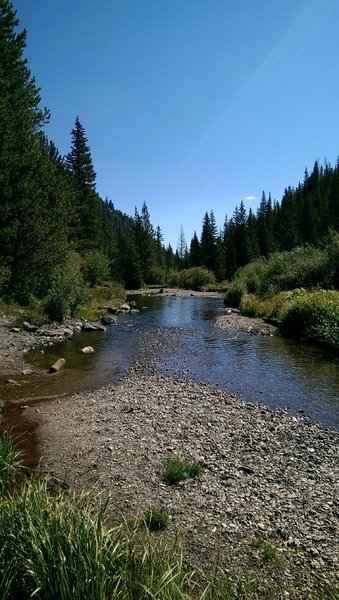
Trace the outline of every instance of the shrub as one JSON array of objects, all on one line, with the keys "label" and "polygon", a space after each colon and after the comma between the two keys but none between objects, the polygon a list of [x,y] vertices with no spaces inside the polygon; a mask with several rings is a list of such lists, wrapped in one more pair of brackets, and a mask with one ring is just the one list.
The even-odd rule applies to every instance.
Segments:
[{"label": "shrub", "polygon": [[298,288],[329,287],[339,285],[339,235],[332,232],[324,248],[316,248],[311,246],[299,247],[289,252],[274,252],[268,259],[260,258],[239,269],[236,273],[226,293],[225,302],[228,306],[239,307],[245,294],[256,294],[262,297],[269,298],[282,292]]},{"label": "shrub", "polygon": [[61,265],[56,267],[51,277],[51,284],[49,293],[45,303],[45,310],[50,319],[60,321],[66,316],[74,316],[77,306],[83,301],[86,294],[86,290],[80,267],[80,257],[74,252],[69,254],[67,261]]},{"label": "shrub", "polygon": [[165,469],[163,475],[163,481],[169,485],[173,485],[179,483],[179,482],[188,478],[193,478],[198,477],[202,470],[202,466],[196,462],[191,463],[187,461],[182,459],[177,455],[172,455],[167,458],[165,465]]},{"label": "shrub", "polygon": [[173,286],[182,288],[187,289],[192,289],[197,290],[207,285],[211,284],[215,284],[216,281],[213,272],[205,268],[201,267],[193,267],[195,268],[185,269],[181,271],[173,272],[169,277],[169,284]]},{"label": "shrub", "polygon": [[91,250],[85,255],[84,262],[82,268],[83,275],[86,282],[92,287],[96,286],[102,283],[109,278],[110,274],[110,264],[108,259],[103,253],[98,250]]},{"label": "shrub", "polygon": [[240,278],[233,281],[230,285],[225,295],[224,301],[225,305],[231,307],[235,308],[239,308],[242,300],[247,291],[246,284]]},{"label": "shrub", "polygon": [[339,292],[335,291],[321,290],[311,292],[300,295],[291,306],[283,319],[280,329],[282,334],[291,337],[302,337],[308,340],[315,341],[339,348]]},{"label": "shrub", "polygon": [[125,291],[122,285],[116,282],[110,282],[105,285],[87,289],[83,299],[84,301],[75,309],[75,316],[79,317],[83,317],[89,320],[97,320],[107,311],[98,309],[99,306],[109,305],[118,306],[126,299]]},{"label": "shrub", "polygon": [[165,281],[165,274],[166,276],[165,269],[164,269],[160,267],[152,267],[154,268],[150,269],[147,275],[146,281],[147,285],[157,285],[161,286],[164,285]]}]

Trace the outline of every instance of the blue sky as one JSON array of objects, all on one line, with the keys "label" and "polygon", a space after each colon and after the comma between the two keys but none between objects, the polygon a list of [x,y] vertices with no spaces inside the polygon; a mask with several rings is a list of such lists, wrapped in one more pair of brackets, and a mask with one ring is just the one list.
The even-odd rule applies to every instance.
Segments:
[{"label": "blue sky", "polygon": [[77,114],[85,128],[97,177],[97,190],[102,197],[111,199],[117,208],[130,215],[146,201],[154,226],[160,225],[166,242],[176,247],[181,225],[189,243],[195,229],[200,236],[203,214],[212,209],[221,228],[226,214],[230,217],[241,200],[246,200],[246,207],[256,208],[263,190],[279,201],[286,186],[296,186],[303,177],[305,167],[311,170],[316,159],[335,164],[339,151],[339,0],[141,0],[14,0],[21,26],[27,29],[26,55],[30,69],[41,89],[42,101],[51,111],[51,120],[45,131],[64,155],[69,151],[71,130]]}]

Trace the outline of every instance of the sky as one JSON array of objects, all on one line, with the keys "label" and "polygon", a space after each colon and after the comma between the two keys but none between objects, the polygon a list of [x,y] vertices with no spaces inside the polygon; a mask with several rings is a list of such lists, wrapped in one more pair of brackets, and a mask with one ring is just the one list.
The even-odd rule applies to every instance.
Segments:
[{"label": "sky", "polygon": [[200,237],[203,215],[213,209],[218,226],[222,228],[225,216],[231,217],[236,206],[243,200],[247,209],[256,210],[263,190],[279,202],[286,187],[293,187],[303,180],[305,168],[312,170],[315,160],[335,164],[339,153],[339,0],[157,0],[13,0],[21,28],[27,29],[26,56],[30,70],[41,90],[42,104],[50,109],[51,119],[45,131],[63,156],[70,151],[72,129],[77,115],[85,129],[97,177],[96,184],[100,197],[112,200],[116,208],[130,215],[146,201],[154,227],[160,226],[166,243],[176,249],[181,227],[189,244],[195,230]]}]

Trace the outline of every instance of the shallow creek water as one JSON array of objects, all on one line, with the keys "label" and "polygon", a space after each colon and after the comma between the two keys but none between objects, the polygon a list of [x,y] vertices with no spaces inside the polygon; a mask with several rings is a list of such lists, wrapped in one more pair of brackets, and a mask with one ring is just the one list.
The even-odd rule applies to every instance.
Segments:
[{"label": "shallow creek water", "polygon": [[[31,351],[26,360],[42,370],[41,375],[34,374],[24,378],[25,382],[20,387],[4,390],[9,406],[7,421],[10,426],[20,422],[20,404],[34,404],[50,397],[111,382],[120,376],[136,361],[153,360],[159,373],[177,377],[189,377],[197,382],[215,384],[222,389],[239,395],[246,401],[264,403],[272,407],[286,408],[292,411],[302,411],[313,421],[320,421],[330,428],[339,429],[339,359],[332,353],[319,348],[285,340],[277,336],[268,337],[243,333],[227,333],[215,325],[215,319],[225,311],[222,298],[142,296],[133,297],[141,311],[137,314],[119,315],[118,325],[108,328],[106,332],[79,334],[72,339],[40,350]],[[47,368],[61,356],[67,360],[64,369],[56,375],[46,375]],[[79,351],[84,345],[93,345],[96,351],[94,355],[82,355]],[[29,433],[34,439],[34,430]]]}]

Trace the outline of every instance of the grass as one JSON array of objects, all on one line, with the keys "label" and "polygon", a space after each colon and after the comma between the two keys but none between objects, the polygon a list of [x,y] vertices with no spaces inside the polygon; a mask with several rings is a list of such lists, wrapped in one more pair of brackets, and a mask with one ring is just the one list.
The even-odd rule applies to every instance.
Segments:
[{"label": "grass", "polygon": [[10,497],[0,502],[0,573],[5,573],[0,591],[2,600],[16,599],[25,600],[32,597],[44,599],[101,600],[115,598],[132,599],[172,599],[187,598],[188,577],[182,566],[182,554],[170,552],[166,546],[153,544],[150,535],[144,530],[141,540],[139,526],[129,527],[125,524],[111,529],[106,525],[104,508],[94,513],[88,496],[83,494],[77,499],[74,494],[60,490],[53,494],[48,493],[47,480],[34,480],[27,483]]},{"label": "grass", "polygon": [[98,309],[98,307],[103,305],[120,306],[125,300],[125,290],[121,285],[113,282],[109,284],[88,289],[85,303],[79,306],[76,311],[76,317],[82,317],[89,320],[99,320],[102,315],[106,314],[107,311]]},{"label": "grass", "polygon": [[21,470],[22,466],[22,452],[16,448],[9,433],[5,431],[0,434],[0,492],[2,493],[10,487]]},{"label": "grass", "polygon": [[194,478],[198,477],[202,470],[202,466],[196,462],[190,462],[181,458],[177,455],[172,455],[167,458],[165,465],[165,468],[163,474],[163,479],[166,484],[170,485],[174,485],[188,478]]},{"label": "grass", "polygon": [[[0,596],[2,600],[27,600],[34,597],[40,600],[248,600],[277,600],[285,598],[301,599],[306,597],[293,580],[283,578],[284,567],[280,554],[274,544],[261,538],[254,539],[253,548],[257,555],[258,568],[248,571],[226,572],[217,565],[211,574],[201,571],[195,572],[186,566],[182,550],[175,541],[170,547],[150,533],[165,526],[168,515],[163,508],[150,510],[145,514],[142,528],[138,519],[129,526],[125,521],[119,526],[109,527],[106,517],[106,508],[97,497],[97,509],[93,509],[93,498],[86,494],[76,495],[63,485],[55,485],[55,480],[35,478],[17,481],[13,476],[20,468],[20,460],[10,437],[7,433],[0,440],[0,455],[6,464],[11,464],[11,485],[5,475],[7,491],[0,496]],[[338,583],[319,585],[315,582],[314,591],[306,596],[311,600],[339,600]]]},{"label": "grass", "polygon": [[165,508],[161,507],[146,511],[144,515],[144,522],[150,531],[159,531],[164,529],[168,526],[169,522],[169,516]]}]

